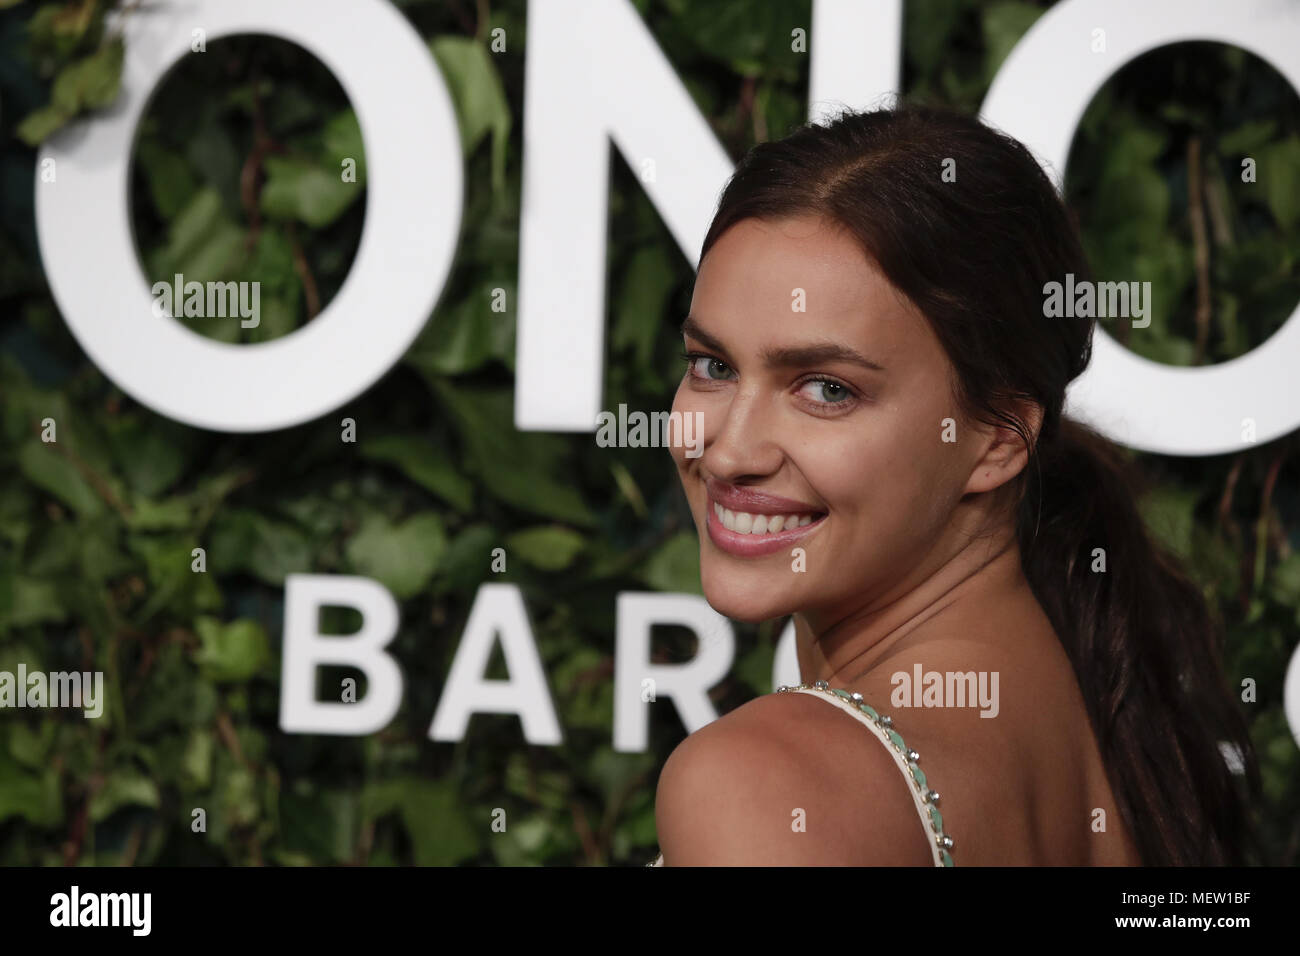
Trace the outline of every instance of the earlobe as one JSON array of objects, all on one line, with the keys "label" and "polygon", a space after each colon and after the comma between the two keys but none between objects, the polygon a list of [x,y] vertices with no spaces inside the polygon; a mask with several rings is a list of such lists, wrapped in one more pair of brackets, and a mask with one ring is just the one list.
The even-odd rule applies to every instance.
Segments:
[{"label": "earlobe", "polygon": [[[1015,429],[1007,425],[992,425],[988,437],[988,446],[973,468],[965,490],[967,494],[991,491],[1012,480],[1027,466],[1029,459],[1029,447],[1024,436]],[[1016,409],[1020,421],[1030,442],[1036,441],[1042,418],[1042,408],[1035,404],[1029,404]]]},{"label": "earlobe", "polygon": [[967,484],[966,493],[981,493],[991,491],[1011,480],[1022,470],[1027,459],[1023,444],[1017,436],[1014,442],[999,437],[975,466]]}]

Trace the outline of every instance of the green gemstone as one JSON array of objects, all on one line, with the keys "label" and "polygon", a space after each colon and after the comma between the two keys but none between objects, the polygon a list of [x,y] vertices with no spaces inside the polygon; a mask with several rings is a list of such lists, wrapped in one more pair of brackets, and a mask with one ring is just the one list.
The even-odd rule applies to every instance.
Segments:
[{"label": "green gemstone", "polygon": [[953,862],[951,857],[947,850],[941,850],[941,859],[944,867],[953,867]]},{"label": "green gemstone", "polygon": [[873,708],[866,704],[860,704],[858,708],[874,720],[879,720],[879,715]]},{"label": "green gemstone", "polygon": [[909,767],[913,777],[923,790],[928,789],[928,785],[926,777],[923,771],[916,764],[911,764]]},{"label": "green gemstone", "polygon": [[841,689],[833,689],[832,693],[844,699],[849,699],[850,694],[847,690]]},{"label": "green gemstone", "polygon": [[901,736],[895,730],[887,730],[887,734],[890,740],[901,750],[906,750],[906,746]]},{"label": "green gemstone", "polygon": [[938,834],[942,834],[943,830],[943,820],[940,812],[935,806],[929,806],[929,812],[933,827]]}]

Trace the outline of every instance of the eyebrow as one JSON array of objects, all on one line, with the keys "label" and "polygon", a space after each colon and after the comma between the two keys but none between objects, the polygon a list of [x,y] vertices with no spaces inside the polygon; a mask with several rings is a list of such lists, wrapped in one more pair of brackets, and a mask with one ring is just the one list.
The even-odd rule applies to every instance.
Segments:
[{"label": "eyebrow", "polygon": [[[808,366],[837,361],[855,364],[874,371],[884,372],[884,367],[853,349],[837,343],[827,342],[794,347],[767,349],[761,353],[766,364],[773,367],[789,367]],[[717,352],[725,359],[731,361],[728,352],[719,340],[704,330],[693,315],[688,315],[681,325],[682,334],[697,340],[707,348]]]}]

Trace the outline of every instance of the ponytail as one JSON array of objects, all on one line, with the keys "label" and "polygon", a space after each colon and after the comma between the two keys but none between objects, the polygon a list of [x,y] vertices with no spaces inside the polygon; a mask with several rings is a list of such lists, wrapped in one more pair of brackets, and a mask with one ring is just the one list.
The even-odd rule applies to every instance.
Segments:
[{"label": "ponytail", "polygon": [[1242,773],[1253,791],[1259,788],[1259,768],[1243,716],[1233,701],[1221,664],[1221,633],[1200,590],[1147,532],[1137,507],[1131,468],[1119,448],[1084,426],[1061,418],[1056,432],[1047,434],[1026,471],[1029,487],[1020,504],[1017,527],[1024,572],[1071,659],[1121,812],[1146,865],[1241,865],[1248,846],[1257,851],[1243,794],[1232,770]]}]

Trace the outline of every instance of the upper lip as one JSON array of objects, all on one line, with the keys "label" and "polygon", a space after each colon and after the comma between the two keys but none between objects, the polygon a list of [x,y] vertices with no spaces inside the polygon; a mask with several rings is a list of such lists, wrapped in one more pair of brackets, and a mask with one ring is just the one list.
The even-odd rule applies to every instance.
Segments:
[{"label": "upper lip", "polygon": [[823,510],[813,505],[745,487],[734,485],[712,477],[706,480],[706,491],[710,499],[730,511],[757,514],[820,514]]}]

